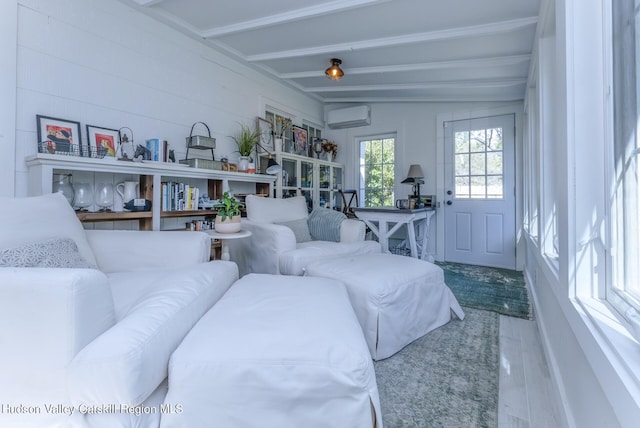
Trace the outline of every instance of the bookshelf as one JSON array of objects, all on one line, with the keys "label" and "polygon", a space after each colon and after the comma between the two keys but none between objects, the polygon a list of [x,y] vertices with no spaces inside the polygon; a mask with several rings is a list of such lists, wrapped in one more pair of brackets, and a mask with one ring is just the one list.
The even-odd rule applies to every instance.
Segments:
[{"label": "bookshelf", "polygon": [[234,193],[253,193],[270,194],[276,177],[262,174],[253,174],[195,168],[175,163],[155,162],[130,162],[48,154],[36,154],[26,157],[25,162],[28,169],[28,194],[32,196],[51,193],[53,188],[53,174],[71,173],[75,182],[83,181],[91,183],[94,189],[98,182],[110,182],[114,184],[127,180],[134,180],[139,182],[140,197],[152,201],[151,211],[131,212],[122,210],[121,205],[114,204],[114,212],[97,212],[95,205],[89,208],[89,212],[79,212],[78,217],[83,223],[100,222],[138,221],[138,230],[164,230],[161,219],[194,217],[216,215],[214,210],[178,210],[162,211],[161,184],[168,181],[181,181],[198,188],[201,195],[208,194],[211,199],[219,199],[224,191],[230,190]]}]

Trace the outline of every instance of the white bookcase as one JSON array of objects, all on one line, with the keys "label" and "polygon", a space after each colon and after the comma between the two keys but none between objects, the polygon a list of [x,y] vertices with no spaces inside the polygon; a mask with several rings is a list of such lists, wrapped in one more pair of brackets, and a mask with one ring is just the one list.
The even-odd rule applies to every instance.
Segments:
[{"label": "white bookcase", "polygon": [[[278,198],[285,198],[295,196],[305,196],[310,211],[316,207],[321,207],[341,210],[342,202],[338,191],[342,188],[343,178],[344,173],[342,164],[295,154],[276,151],[275,156],[276,161],[282,166],[282,172],[277,175],[273,191],[273,195]],[[260,171],[265,171],[268,159],[267,154],[260,154]]]},{"label": "white bookcase", "polygon": [[31,196],[51,193],[53,188],[53,175],[59,173],[72,174],[74,183],[88,182],[94,190],[97,183],[111,182],[114,186],[123,181],[135,181],[139,183],[140,197],[152,201],[151,211],[131,212],[122,210],[122,202],[116,192],[113,212],[96,212],[96,206],[89,207],[89,212],[79,212],[78,216],[82,222],[106,222],[137,221],[139,230],[156,230],[173,229],[172,224],[178,224],[180,219],[214,214],[214,211],[199,210],[161,211],[161,183],[166,181],[183,182],[198,188],[201,195],[208,194],[211,199],[220,198],[225,190],[235,194],[257,193],[264,194],[272,194],[272,187],[277,177],[260,174],[253,174],[194,168],[174,163],[154,162],[129,162],[47,154],[37,154],[25,158],[28,169],[28,191]]}]

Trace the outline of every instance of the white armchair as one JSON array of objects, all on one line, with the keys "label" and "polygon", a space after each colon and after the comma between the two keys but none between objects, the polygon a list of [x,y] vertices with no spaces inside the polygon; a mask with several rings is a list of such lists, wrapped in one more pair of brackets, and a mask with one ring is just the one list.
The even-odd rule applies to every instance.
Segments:
[{"label": "white armchair", "polygon": [[382,252],[379,243],[372,241],[365,241],[365,226],[362,221],[348,219],[340,212],[324,209],[317,209],[309,215],[304,197],[300,196],[286,199],[268,198],[250,195],[246,199],[247,218],[243,220],[243,228],[252,231],[251,239],[238,240],[231,243],[232,260],[237,260],[241,274],[252,273],[264,273],[294,275],[302,275],[306,267],[309,263],[320,259]]},{"label": "white armchair", "polygon": [[[237,265],[229,262],[209,262],[210,239],[206,233],[194,232],[85,231],[64,197],[60,193],[30,198],[0,198],[0,267],[0,305],[0,402],[4,405],[23,405],[38,410],[38,414],[0,412],[0,426],[131,427],[158,426],[160,414],[143,415],[125,412],[121,406],[158,405],[164,400],[169,357],[195,323],[226,291],[238,277]],[[51,241],[73,240],[75,252],[69,255],[47,253]],[[44,405],[62,405],[75,410],[72,415],[59,414]],[[80,260],[79,265],[95,265],[99,269],[70,267]],[[101,413],[81,412],[93,408],[105,410]],[[45,267],[57,264],[67,267]]]}]

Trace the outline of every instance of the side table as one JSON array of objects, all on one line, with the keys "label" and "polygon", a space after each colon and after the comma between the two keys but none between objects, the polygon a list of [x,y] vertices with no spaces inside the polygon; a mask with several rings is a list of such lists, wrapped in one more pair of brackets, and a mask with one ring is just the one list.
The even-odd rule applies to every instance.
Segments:
[{"label": "side table", "polygon": [[247,230],[242,230],[238,232],[234,233],[220,233],[213,230],[207,230],[206,232],[214,239],[219,239],[222,244],[222,249],[221,260],[229,261],[230,257],[228,245],[226,241],[234,239],[240,239],[250,237],[252,234],[252,232]]}]

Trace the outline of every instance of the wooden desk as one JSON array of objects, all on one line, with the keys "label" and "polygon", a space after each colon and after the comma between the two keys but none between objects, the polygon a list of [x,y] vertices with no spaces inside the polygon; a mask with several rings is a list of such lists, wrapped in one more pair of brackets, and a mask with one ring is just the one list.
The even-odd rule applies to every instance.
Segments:
[{"label": "wooden desk", "polygon": [[[431,208],[409,209],[399,209],[392,207],[369,207],[367,208],[353,208],[358,218],[364,221],[377,236],[382,248],[383,252],[389,252],[389,246],[388,241],[392,234],[398,230],[401,226],[406,226],[408,239],[412,257],[426,260],[430,221],[436,210]],[[416,226],[419,230],[420,242],[416,241]]]}]

